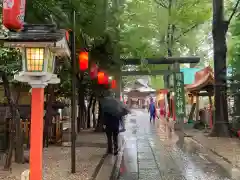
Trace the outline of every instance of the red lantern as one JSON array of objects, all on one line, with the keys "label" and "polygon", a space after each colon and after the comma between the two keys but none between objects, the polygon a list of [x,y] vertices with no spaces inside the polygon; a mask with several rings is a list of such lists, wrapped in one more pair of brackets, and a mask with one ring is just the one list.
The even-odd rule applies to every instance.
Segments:
[{"label": "red lantern", "polygon": [[105,74],[104,79],[104,84],[107,85],[108,85],[109,81],[109,78],[107,74]]},{"label": "red lantern", "polygon": [[65,35],[67,42],[69,42],[69,32],[67,31],[66,30]]},{"label": "red lantern", "polygon": [[98,72],[98,76],[97,74],[98,80],[98,84],[104,84],[105,80],[105,73],[103,72]]},{"label": "red lantern", "polygon": [[25,8],[26,0],[3,0],[3,15],[2,20],[3,24],[7,29],[11,30],[15,30],[17,31],[22,29],[24,22],[25,12]]},{"label": "red lantern", "polygon": [[91,67],[90,72],[90,77],[91,79],[95,79],[97,77],[98,73],[98,66],[95,64],[94,63]]},{"label": "red lantern", "polygon": [[114,89],[116,88],[116,80],[113,79],[111,82],[111,88]]},{"label": "red lantern", "polygon": [[88,52],[83,51],[85,52],[80,52],[79,57],[79,67],[80,71],[84,71],[88,69]]}]

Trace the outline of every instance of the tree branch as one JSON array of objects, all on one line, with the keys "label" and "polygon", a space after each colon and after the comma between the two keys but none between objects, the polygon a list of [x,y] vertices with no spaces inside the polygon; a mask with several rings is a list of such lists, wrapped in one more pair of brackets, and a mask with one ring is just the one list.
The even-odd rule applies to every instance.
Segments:
[{"label": "tree branch", "polygon": [[177,37],[173,40],[176,41],[177,41],[183,36],[189,32],[194,29],[201,24],[196,24],[190,27],[184,31]]},{"label": "tree branch", "polygon": [[235,5],[233,10],[230,16],[228,21],[227,21],[228,23],[229,25],[233,17],[237,11],[238,7],[240,3],[240,0],[238,0]]},{"label": "tree branch", "polygon": [[164,8],[168,8],[169,7],[160,0],[154,0],[155,2],[155,3]]}]

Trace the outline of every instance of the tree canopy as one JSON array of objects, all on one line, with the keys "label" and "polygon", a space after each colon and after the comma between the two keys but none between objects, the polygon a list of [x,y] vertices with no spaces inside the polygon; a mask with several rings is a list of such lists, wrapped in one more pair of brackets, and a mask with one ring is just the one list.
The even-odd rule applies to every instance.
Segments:
[{"label": "tree canopy", "polygon": [[[178,1],[174,3],[170,0],[169,1],[155,0],[156,1],[148,0],[122,1],[118,3],[114,0],[106,0],[102,1],[94,0],[89,1],[83,0],[71,0],[70,2],[53,0],[45,1],[34,0],[32,1],[27,1],[26,12],[26,23],[54,23],[59,27],[67,30],[72,28],[72,11],[76,10],[76,26],[77,48],[87,48],[91,50],[91,60],[96,62],[101,67],[107,70],[111,73],[116,72],[116,68],[122,65],[114,56],[114,51],[115,41],[119,42],[119,50],[122,57],[133,57],[137,58],[152,57],[167,56],[169,43],[168,37],[172,36],[171,50],[174,56],[177,56],[188,52],[188,55],[197,49],[199,38],[195,33],[199,31],[199,27],[210,18],[211,8],[211,0],[206,0],[200,1],[196,0]],[[160,69],[164,69],[167,67],[162,65],[152,66],[141,66],[140,68],[149,70]],[[69,80],[60,85],[67,88]],[[69,68],[71,65],[63,65]],[[194,11],[189,11],[189,9],[194,9]],[[63,68],[65,72],[67,68]],[[120,25],[116,27],[117,23]],[[115,34],[117,30],[118,35]]]},{"label": "tree canopy", "polygon": [[[121,49],[121,56],[126,58],[130,57],[139,58],[168,56],[168,49],[170,48],[173,56],[180,56],[184,54],[189,55],[199,55],[199,46],[203,39],[203,36],[197,36],[206,22],[210,20],[211,14],[211,0],[197,1],[198,0],[177,1],[174,4],[172,0],[167,1],[157,0],[154,1],[150,0],[140,1],[142,0],[136,0],[134,1],[126,1],[123,13],[120,19],[121,21],[121,29],[120,33],[121,37],[120,41]],[[149,65],[141,67],[142,69],[155,70],[166,69],[167,65]],[[163,81],[162,77],[152,77],[153,86],[157,88],[163,85]],[[193,8],[193,12],[189,10]],[[170,43],[170,38],[172,42]]]}]

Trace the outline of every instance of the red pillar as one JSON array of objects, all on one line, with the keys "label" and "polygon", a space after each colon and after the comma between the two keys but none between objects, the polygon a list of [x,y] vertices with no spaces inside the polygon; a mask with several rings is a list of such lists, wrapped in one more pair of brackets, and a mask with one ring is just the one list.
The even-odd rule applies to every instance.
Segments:
[{"label": "red pillar", "polygon": [[32,88],[32,92],[31,111],[31,124],[30,145],[30,180],[42,180],[42,161],[43,141],[43,126],[44,106],[44,88]]},{"label": "red pillar", "polygon": [[176,120],[176,115],[175,104],[175,100],[173,95],[172,100],[172,117],[175,122]]}]

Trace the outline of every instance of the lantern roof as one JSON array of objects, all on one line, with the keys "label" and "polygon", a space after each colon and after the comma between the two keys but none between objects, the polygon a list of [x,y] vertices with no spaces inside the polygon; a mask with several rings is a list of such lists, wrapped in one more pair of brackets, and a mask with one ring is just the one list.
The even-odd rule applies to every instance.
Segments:
[{"label": "lantern roof", "polygon": [[59,56],[66,56],[70,57],[70,51],[68,43],[66,37],[66,30],[61,30],[57,29],[55,25],[49,24],[51,25],[25,24],[22,31],[18,32],[8,32],[7,36],[0,36],[0,40],[4,42],[4,46],[7,47],[48,47]]}]

